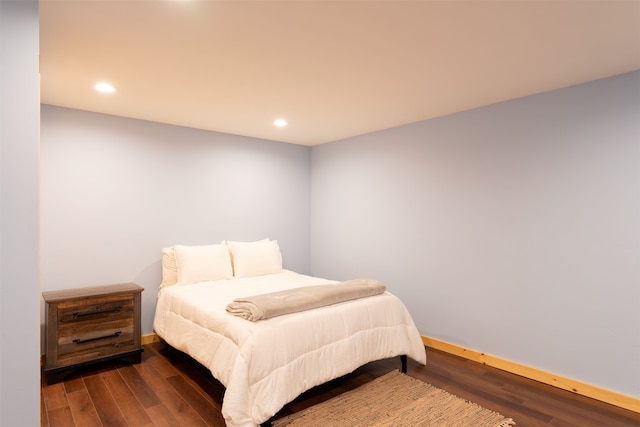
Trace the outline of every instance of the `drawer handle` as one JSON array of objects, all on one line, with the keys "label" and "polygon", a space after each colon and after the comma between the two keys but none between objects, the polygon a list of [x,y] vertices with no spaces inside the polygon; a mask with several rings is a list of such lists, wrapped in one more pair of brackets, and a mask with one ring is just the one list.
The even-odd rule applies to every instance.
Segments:
[{"label": "drawer handle", "polygon": [[75,317],[79,317],[91,315],[92,315],[115,312],[119,311],[122,309],[122,305],[119,305],[106,309],[94,311],[80,312],[74,312],[73,315]]},{"label": "drawer handle", "polygon": [[102,336],[86,339],[75,339],[74,338],[73,343],[78,344],[103,339],[110,338],[121,335],[122,331],[116,331],[115,333],[104,336]]}]

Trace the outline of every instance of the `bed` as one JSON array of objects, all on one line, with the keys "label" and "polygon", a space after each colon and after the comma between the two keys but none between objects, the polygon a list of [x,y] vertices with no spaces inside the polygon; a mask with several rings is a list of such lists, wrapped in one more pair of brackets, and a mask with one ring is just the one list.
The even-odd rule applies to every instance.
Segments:
[{"label": "bed", "polygon": [[250,321],[227,312],[228,305],[239,298],[310,286],[336,285],[341,282],[313,277],[282,269],[282,258],[276,241],[267,239],[259,242],[225,242],[214,245],[192,246],[177,246],[163,249],[163,280],[158,296],[153,327],[157,335],[171,346],[188,354],[207,368],[226,388],[221,411],[228,427],[256,426],[267,421],[285,405],[310,388],[346,374],[369,362],[396,356],[407,356],[422,364],[426,363],[425,350],[419,334],[407,309],[397,297],[388,292],[256,321]]}]

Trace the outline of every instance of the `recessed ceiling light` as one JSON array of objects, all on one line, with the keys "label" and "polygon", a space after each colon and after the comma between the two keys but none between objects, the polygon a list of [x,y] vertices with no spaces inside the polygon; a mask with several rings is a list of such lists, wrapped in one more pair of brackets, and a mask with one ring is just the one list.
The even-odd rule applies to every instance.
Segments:
[{"label": "recessed ceiling light", "polygon": [[100,92],[107,93],[112,93],[116,91],[115,87],[108,83],[104,82],[100,82],[95,85],[94,86],[95,89]]},{"label": "recessed ceiling light", "polygon": [[287,126],[287,122],[283,119],[276,119],[273,124],[278,127],[282,127]]}]

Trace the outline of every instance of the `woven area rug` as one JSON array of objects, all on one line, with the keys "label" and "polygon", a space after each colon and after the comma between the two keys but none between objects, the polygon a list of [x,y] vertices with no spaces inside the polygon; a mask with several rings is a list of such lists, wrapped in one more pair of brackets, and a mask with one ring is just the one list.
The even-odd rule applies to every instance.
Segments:
[{"label": "woven area rug", "polygon": [[364,385],[316,405],[272,422],[272,427],[310,427],[314,426],[333,427],[382,426],[479,427],[503,427],[516,425],[514,421],[474,403],[466,401],[443,390],[396,371],[392,371]]}]

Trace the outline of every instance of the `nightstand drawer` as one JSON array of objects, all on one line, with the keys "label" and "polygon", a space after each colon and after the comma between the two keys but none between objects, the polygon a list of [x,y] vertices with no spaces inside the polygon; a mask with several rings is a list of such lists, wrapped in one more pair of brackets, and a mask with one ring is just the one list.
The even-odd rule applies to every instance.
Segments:
[{"label": "nightstand drawer", "polygon": [[84,357],[88,353],[99,353],[105,356],[123,351],[128,347],[135,348],[134,335],[134,323],[132,318],[102,323],[98,329],[95,325],[85,325],[81,327],[67,328],[59,330],[58,337],[58,363],[63,364],[70,363],[71,359]]},{"label": "nightstand drawer", "polygon": [[58,308],[58,317],[59,327],[65,327],[80,323],[93,323],[97,321],[107,321],[113,319],[119,319],[133,316],[134,306],[134,301],[133,296],[123,299],[122,295],[117,297],[91,298],[81,301],[72,301],[60,304]]}]

